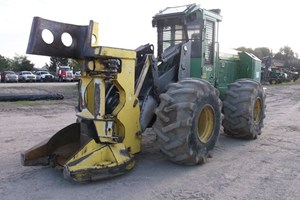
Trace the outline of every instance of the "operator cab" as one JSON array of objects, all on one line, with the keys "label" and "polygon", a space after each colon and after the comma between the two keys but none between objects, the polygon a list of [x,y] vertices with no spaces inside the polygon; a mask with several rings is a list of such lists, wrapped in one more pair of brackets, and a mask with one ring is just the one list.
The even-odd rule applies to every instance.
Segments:
[{"label": "operator cab", "polygon": [[201,9],[199,5],[193,4],[174,7],[168,7],[157,14],[153,17],[152,25],[157,28],[157,35],[158,47],[157,52],[159,57],[166,49],[176,45],[190,41],[191,43],[191,49],[190,75],[193,77],[201,77],[210,81],[210,82],[214,82],[214,66],[217,58],[218,46],[218,24],[222,19],[219,9],[211,10],[207,10]]}]

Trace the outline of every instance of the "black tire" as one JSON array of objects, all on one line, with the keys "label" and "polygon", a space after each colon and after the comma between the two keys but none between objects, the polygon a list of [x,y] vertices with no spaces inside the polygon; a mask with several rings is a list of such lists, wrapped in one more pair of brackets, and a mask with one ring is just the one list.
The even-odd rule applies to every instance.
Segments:
[{"label": "black tire", "polygon": [[277,82],[274,78],[273,80],[271,80],[268,82],[272,85],[273,84],[277,84]]},{"label": "black tire", "polygon": [[157,136],[157,138],[160,149],[167,157],[171,161],[178,164],[191,165],[200,164],[206,161],[206,159],[209,155],[209,153],[214,147],[219,135],[221,124],[221,102],[219,98],[219,92],[207,81],[199,79],[187,78],[189,79],[184,79],[177,83],[170,84],[166,92],[160,95],[160,105],[155,111],[157,118],[153,126],[153,129]]},{"label": "black tire", "polygon": [[263,121],[265,117],[265,107],[266,109],[265,100],[266,96],[264,92],[263,88],[261,84],[255,81],[251,80],[242,79],[228,85],[228,89],[225,95],[225,98],[223,102],[223,110],[224,118],[223,122],[224,132],[229,135],[235,137],[246,139],[255,139],[261,134],[261,130],[264,126]]}]

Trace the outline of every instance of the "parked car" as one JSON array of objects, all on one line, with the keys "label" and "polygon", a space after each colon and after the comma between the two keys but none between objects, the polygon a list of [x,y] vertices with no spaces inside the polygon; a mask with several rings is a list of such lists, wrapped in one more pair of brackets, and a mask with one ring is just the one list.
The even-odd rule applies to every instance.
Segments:
[{"label": "parked car", "polygon": [[36,81],[36,77],[32,72],[28,71],[21,71],[18,76],[19,83],[20,82],[34,82]]},{"label": "parked car", "polygon": [[1,82],[18,82],[18,77],[16,73],[12,71],[3,71],[1,74]]},{"label": "parked car", "polygon": [[57,74],[55,73],[57,72],[50,72],[51,76],[52,74],[54,78],[53,80],[54,82],[58,82],[59,80],[59,78]]},{"label": "parked car", "polygon": [[77,71],[74,73],[74,77],[73,80],[75,81],[79,81],[79,80],[81,76],[81,71]]},{"label": "parked car", "polygon": [[35,73],[36,77],[36,81],[45,82],[50,82],[54,81],[54,76],[47,71],[38,71]]}]

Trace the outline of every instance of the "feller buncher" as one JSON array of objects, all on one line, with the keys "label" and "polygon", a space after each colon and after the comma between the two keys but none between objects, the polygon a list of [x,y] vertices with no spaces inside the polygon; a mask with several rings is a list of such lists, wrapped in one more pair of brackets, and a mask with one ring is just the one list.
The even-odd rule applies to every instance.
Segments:
[{"label": "feller buncher", "polygon": [[[154,58],[154,47],[150,44],[143,45],[134,50],[98,46],[98,23],[91,21],[87,27],[51,21],[36,16],[33,21],[28,45],[27,53],[32,54],[71,58],[77,60],[82,67],[82,75],[78,91],[77,121],[61,130],[49,139],[26,151],[21,154],[23,166],[48,165],[63,168],[64,176],[79,182],[98,180],[123,174],[133,168],[135,164],[134,155],[141,151],[141,141],[143,133],[147,128],[151,128],[156,134],[158,144],[162,153],[172,162],[184,165],[194,165],[204,163],[215,145],[220,133],[220,129],[223,124],[225,134],[239,138],[254,139],[261,134],[265,112],[265,94],[260,83],[261,61],[251,54],[244,52],[240,52],[236,54],[219,54],[218,31],[218,24],[222,19],[219,9],[206,10],[195,4],[174,7],[168,7],[154,16],[152,22],[153,27],[157,27],[157,56]],[[68,44],[61,39],[67,34],[73,40]],[[52,33],[52,40],[45,40],[44,32]]]}]

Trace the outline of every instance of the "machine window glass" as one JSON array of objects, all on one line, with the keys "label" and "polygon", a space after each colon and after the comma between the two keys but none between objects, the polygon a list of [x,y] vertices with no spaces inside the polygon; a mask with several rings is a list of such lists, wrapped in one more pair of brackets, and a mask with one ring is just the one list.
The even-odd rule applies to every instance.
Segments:
[{"label": "machine window glass", "polygon": [[183,27],[179,25],[175,25],[175,34],[174,45],[178,44],[182,42],[184,38],[183,33]]},{"label": "machine window glass", "polygon": [[171,28],[169,25],[168,27],[164,27],[163,32],[163,37],[162,41],[163,45],[163,50],[161,51],[163,51],[170,46],[171,46]]},{"label": "machine window glass", "polygon": [[158,46],[162,46],[162,50],[161,48],[159,53],[158,51],[159,54],[163,52],[166,49],[171,46],[173,46],[180,43],[184,40],[183,27],[180,25],[171,25],[169,26],[163,27],[163,28],[158,30],[162,32],[162,34],[158,33],[160,35],[162,35],[162,38],[159,38]]},{"label": "machine window glass", "polygon": [[188,28],[188,37],[190,38],[191,42],[191,57],[195,58],[196,57],[201,57],[201,44],[200,29],[200,25],[189,25]]},{"label": "machine window glass", "polygon": [[171,14],[177,13],[181,13],[188,9],[191,5],[183,5],[185,6],[170,7],[167,8],[161,12],[160,11],[160,15],[170,14],[173,13]]}]

